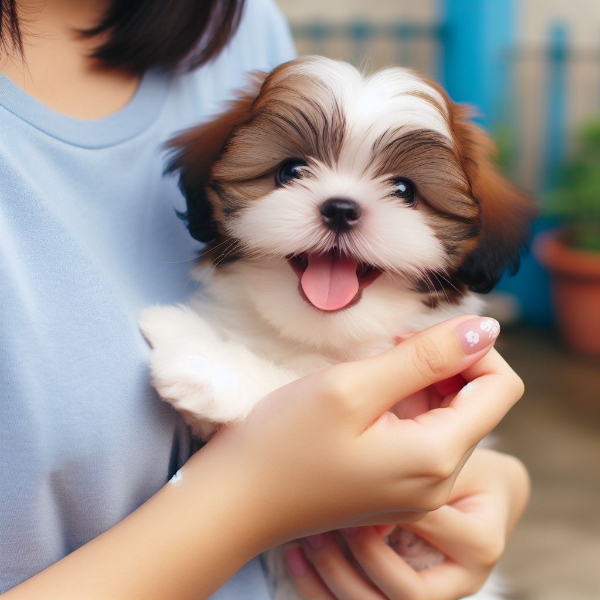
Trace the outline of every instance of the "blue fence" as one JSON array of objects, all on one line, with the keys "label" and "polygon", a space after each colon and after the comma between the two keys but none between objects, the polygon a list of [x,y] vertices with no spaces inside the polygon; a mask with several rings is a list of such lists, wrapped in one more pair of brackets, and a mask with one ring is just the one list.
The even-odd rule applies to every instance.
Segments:
[{"label": "blue fence", "polygon": [[[516,162],[523,151],[519,144],[520,124],[515,109],[516,99],[523,90],[519,90],[515,75],[517,63],[524,57],[534,55],[541,60],[545,74],[546,88],[541,95],[539,145],[541,150],[536,158],[538,175],[532,191],[541,199],[556,184],[557,174],[564,159],[570,133],[567,122],[569,103],[568,69],[573,62],[582,59],[600,62],[600,52],[593,52],[581,57],[570,49],[567,29],[562,25],[556,25],[549,31],[547,47],[540,49],[518,48],[515,38],[515,0],[441,0],[441,18],[438,24],[372,24],[363,22],[346,24],[312,23],[294,27],[295,36],[300,42],[309,40],[310,52],[331,55],[331,41],[343,40],[346,45],[346,56],[338,56],[359,65],[363,64],[374,42],[383,40],[393,44],[394,49],[387,61],[415,68],[414,42],[425,40],[430,44],[434,58],[427,71],[445,86],[454,100],[472,104],[479,109],[481,123],[497,134],[503,127],[509,129],[507,154]],[[535,324],[549,324],[552,319],[547,275],[532,256],[526,256],[516,278],[505,278],[498,287],[517,296],[525,319]],[[552,225],[552,221],[542,218],[535,226],[536,233]],[[596,88],[600,94],[600,80]]]},{"label": "blue fence", "polygon": [[415,41],[424,39],[436,46],[435,53],[440,53],[438,48],[443,42],[443,26],[434,24],[400,23],[383,24],[360,21],[345,23],[331,23],[319,21],[293,25],[293,32],[295,39],[301,41],[305,40],[309,41],[310,53],[331,56],[331,45],[336,40],[346,42],[347,47],[344,55],[337,57],[351,62],[356,65],[361,65],[369,53],[369,45],[373,42],[387,41],[393,43],[394,49],[390,57],[392,63],[404,65],[414,66],[412,59],[412,48]]}]

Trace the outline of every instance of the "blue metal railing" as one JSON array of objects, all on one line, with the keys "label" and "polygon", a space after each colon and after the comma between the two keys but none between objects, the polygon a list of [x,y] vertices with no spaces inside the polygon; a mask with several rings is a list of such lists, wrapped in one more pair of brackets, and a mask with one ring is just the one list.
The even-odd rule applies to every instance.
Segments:
[{"label": "blue metal railing", "polygon": [[348,23],[335,23],[320,21],[316,21],[292,25],[292,31],[295,37],[307,37],[313,39],[323,39],[337,36],[359,41],[370,38],[378,38],[387,37],[395,39],[422,37],[439,37],[441,33],[441,26],[417,23],[393,23],[389,24],[373,23],[361,20]]},{"label": "blue metal railing", "polygon": [[370,42],[389,41],[393,42],[396,47],[395,61],[400,65],[411,66],[410,49],[410,44],[416,40],[425,39],[430,41],[437,46],[441,44],[443,39],[443,27],[435,24],[409,23],[400,22],[382,23],[375,23],[364,21],[355,21],[347,23],[336,23],[320,21],[292,25],[292,31],[296,40],[302,42],[308,42],[312,53],[328,55],[330,44],[335,40],[343,40],[348,42],[349,48],[348,56],[342,57],[357,65],[363,60],[367,53],[367,47]]},{"label": "blue metal railing", "polygon": [[567,87],[567,69],[569,58],[567,42],[567,29],[563,24],[558,24],[553,27],[550,37],[550,44],[547,57],[549,65],[548,82],[548,98],[545,129],[546,133],[545,148],[543,159],[543,187],[545,191],[555,187],[560,166],[565,156],[567,99],[566,95]]}]

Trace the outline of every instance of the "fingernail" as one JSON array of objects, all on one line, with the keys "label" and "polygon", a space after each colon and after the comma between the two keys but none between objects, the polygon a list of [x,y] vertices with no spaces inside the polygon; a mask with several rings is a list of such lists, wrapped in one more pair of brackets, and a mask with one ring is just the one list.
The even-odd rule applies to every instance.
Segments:
[{"label": "fingernail", "polygon": [[325,539],[323,534],[315,534],[317,535],[307,536],[305,539],[308,544],[311,548],[316,549],[321,548],[324,544]]},{"label": "fingernail", "polygon": [[473,354],[493,344],[500,333],[500,324],[494,319],[486,317],[478,317],[467,321],[458,326],[456,330],[462,350],[467,355]]},{"label": "fingernail", "polygon": [[341,530],[344,535],[349,536],[354,535],[358,530],[358,528],[356,527],[351,527],[349,528],[344,528]]},{"label": "fingernail", "polygon": [[296,577],[303,577],[308,571],[308,564],[300,547],[295,546],[284,551],[284,559],[287,567],[291,574]]}]

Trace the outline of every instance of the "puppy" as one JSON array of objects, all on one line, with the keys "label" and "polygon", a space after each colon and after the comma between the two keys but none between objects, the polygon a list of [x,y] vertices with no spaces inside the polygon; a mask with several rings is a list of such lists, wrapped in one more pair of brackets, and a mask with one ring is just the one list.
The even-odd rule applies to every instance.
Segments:
[{"label": "puppy", "polygon": [[[481,301],[473,292],[488,293],[506,268],[517,270],[520,251],[527,242],[534,210],[531,200],[502,176],[492,163],[493,144],[469,118],[469,109],[453,103],[438,85],[402,68],[390,68],[366,77],[348,64],[319,57],[303,57],[281,65],[269,74],[260,72],[221,116],[174,139],[170,172],[178,173],[187,204],[186,220],[192,236],[206,245],[193,275],[204,285],[188,306],[148,308],[141,316],[140,327],[154,349],[151,359],[153,382],[161,396],[183,414],[196,436],[207,440],[219,425],[245,418],[261,398],[290,381],[333,363],[372,356],[393,346],[397,337],[456,315],[480,312]],[[445,558],[425,542],[399,530],[390,542],[416,569],[429,568]],[[267,560],[276,584],[276,598],[295,598],[282,566],[281,553],[275,550]]]}]

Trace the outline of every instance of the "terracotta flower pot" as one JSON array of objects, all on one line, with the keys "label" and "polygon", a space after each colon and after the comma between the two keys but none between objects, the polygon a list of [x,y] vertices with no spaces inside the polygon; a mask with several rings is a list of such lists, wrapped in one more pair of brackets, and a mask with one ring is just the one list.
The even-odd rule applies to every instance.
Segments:
[{"label": "terracotta flower pot", "polygon": [[565,340],[573,349],[589,354],[600,355],[600,253],[578,250],[567,245],[568,233],[564,230],[552,230],[539,235],[534,242],[534,253],[540,261],[550,272],[552,276],[553,299],[559,326]]}]

